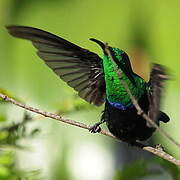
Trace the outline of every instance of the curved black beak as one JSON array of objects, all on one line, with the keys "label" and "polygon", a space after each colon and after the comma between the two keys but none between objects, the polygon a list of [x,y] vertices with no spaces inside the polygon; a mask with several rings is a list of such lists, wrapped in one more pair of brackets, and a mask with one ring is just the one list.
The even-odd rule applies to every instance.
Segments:
[{"label": "curved black beak", "polygon": [[101,47],[104,52],[105,52],[105,44],[102,42],[96,39],[92,38],[88,39],[96,43]]}]

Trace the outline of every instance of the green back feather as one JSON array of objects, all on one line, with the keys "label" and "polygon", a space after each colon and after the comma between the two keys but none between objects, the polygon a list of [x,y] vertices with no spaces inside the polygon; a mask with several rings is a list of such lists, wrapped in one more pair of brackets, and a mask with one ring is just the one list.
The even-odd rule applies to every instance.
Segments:
[{"label": "green back feather", "polygon": [[[114,70],[114,64],[112,64],[111,60],[108,55],[104,55],[103,60],[103,65],[105,77],[106,87],[106,91],[107,99],[111,102],[120,103],[124,105],[125,106],[131,105],[132,104],[131,100],[121,82],[117,74]],[[115,60],[117,65],[122,71],[122,78],[127,84],[133,96],[137,99],[138,99],[145,93],[146,89],[146,82],[140,77],[133,73],[127,54],[125,57],[123,51],[117,48],[113,48],[111,49],[114,54]]]}]

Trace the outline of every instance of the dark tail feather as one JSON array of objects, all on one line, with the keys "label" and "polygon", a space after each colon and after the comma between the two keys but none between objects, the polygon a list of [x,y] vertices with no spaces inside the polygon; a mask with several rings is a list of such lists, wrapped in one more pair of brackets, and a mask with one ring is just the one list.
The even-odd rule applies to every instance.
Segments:
[{"label": "dark tail feather", "polygon": [[166,123],[170,121],[170,119],[167,114],[161,111],[160,110],[160,114],[158,120],[158,121],[162,121],[162,122]]},{"label": "dark tail feather", "polygon": [[[170,79],[167,68],[159,64],[153,64],[152,70],[150,75],[150,79],[148,83],[149,89],[148,93],[149,101],[149,109],[148,116],[155,122],[164,121],[162,122],[167,122],[169,121],[169,117],[164,113],[159,110],[160,108],[161,103],[162,95],[164,91],[165,81],[169,79]],[[148,126],[152,126],[148,123],[147,124]]]}]

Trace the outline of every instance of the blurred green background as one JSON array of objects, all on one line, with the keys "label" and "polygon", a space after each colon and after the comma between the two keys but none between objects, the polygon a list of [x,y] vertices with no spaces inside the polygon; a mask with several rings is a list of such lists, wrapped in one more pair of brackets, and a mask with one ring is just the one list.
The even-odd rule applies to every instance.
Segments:
[{"label": "blurred green background", "polygon": [[[153,62],[164,64],[168,67],[173,76],[173,80],[168,82],[164,98],[163,99],[162,109],[167,112],[171,118],[171,122],[167,124],[162,124],[163,128],[177,140],[180,139],[179,129],[180,125],[179,119],[180,115],[179,107],[180,93],[180,14],[179,10],[180,6],[180,1],[176,0],[172,1],[154,0],[149,1],[143,0],[113,0],[111,1],[105,0],[14,0],[0,0],[0,88],[6,90],[26,103],[33,106],[47,111],[58,112],[69,118],[88,124],[92,124],[99,120],[103,107],[98,108],[88,104],[79,98],[74,90],[69,87],[52,72],[37,56],[34,48],[30,42],[13,38],[8,34],[4,26],[12,24],[32,26],[46,30],[62,37],[78,45],[102,55],[101,49],[87,39],[92,38],[96,38],[108,43],[115,47],[118,47],[126,51],[129,55],[135,71],[147,80],[150,69],[150,63]],[[123,179],[117,175],[117,170],[121,171],[126,163],[126,156],[125,152],[121,152],[121,148],[127,151],[136,149],[123,144],[120,148],[119,143],[107,137],[98,135],[92,135],[88,131],[74,127],[48,119],[33,115],[36,120],[28,124],[28,128],[38,127],[42,131],[36,138],[20,140],[20,144],[30,147],[30,150],[25,150],[16,151],[14,159],[16,167],[21,170],[40,170],[41,178],[51,180],[61,179],[94,180]],[[12,105],[8,105],[0,104],[0,111],[1,115],[6,117],[7,122],[19,122],[22,118],[24,111]],[[180,153],[178,149],[166,139],[156,132],[154,136],[154,143],[160,143],[173,155],[180,158]],[[160,175],[156,175],[159,179],[165,177],[172,180],[172,175],[168,175],[163,170]],[[136,159],[145,159],[141,150]]]}]

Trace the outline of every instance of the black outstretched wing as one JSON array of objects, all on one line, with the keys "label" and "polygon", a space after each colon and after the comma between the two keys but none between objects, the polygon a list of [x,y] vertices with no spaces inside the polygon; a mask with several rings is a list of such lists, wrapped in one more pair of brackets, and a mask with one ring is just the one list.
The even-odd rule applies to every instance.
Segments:
[{"label": "black outstretched wing", "polygon": [[[159,64],[153,64],[150,76],[150,79],[148,83],[149,88],[148,93],[149,103],[149,107],[148,116],[155,122],[157,122],[157,120],[160,120],[164,122],[168,122],[169,121],[169,117],[164,113],[160,111],[160,106],[162,95],[162,93],[164,89],[164,85],[165,81],[169,79],[169,77],[165,68],[165,67]],[[151,126],[149,123],[148,126]]]},{"label": "black outstretched wing", "polygon": [[87,101],[87,102],[92,103],[98,106],[104,102],[105,96],[105,82],[103,74],[102,63],[102,59],[96,54],[80,47],[64,39],[45,31],[38,29],[30,27],[20,26],[7,26],[9,33],[13,36],[21,38],[30,40],[37,49],[37,53],[40,58],[42,58],[47,65],[63,80],[70,86],[74,88],[80,94],[78,95]]}]

